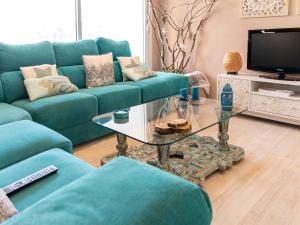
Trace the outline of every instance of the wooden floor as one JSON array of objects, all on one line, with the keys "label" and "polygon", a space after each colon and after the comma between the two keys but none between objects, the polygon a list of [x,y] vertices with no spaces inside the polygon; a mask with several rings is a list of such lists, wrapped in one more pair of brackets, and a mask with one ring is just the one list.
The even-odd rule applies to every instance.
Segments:
[{"label": "wooden floor", "polygon": [[[214,218],[213,225],[300,225],[300,129],[299,127],[257,119],[249,117],[238,117],[231,120],[230,129],[230,143],[243,147],[246,151],[246,158],[242,161],[225,172],[216,173],[208,178],[204,185],[204,187],[209,194],[213,207]],[[115,151],[116,139],[113,135],[106,138],[77,147],[75,154],[79,157],[93,165],[98,167],[100,158],[105,155]],[[212,127],[199,135],[208,135],[216,137],[217,131],[217,127]],[[129,145],[138,145],[139,143],[130,140]]]}]

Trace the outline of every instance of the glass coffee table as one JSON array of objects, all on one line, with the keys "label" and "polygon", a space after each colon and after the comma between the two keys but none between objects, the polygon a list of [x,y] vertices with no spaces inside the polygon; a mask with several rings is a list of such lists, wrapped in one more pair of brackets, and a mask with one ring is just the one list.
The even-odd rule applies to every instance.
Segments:
[{"label": "glass coffee table", "polygon": [[[117,133],[117,153],[109,156],[102,159],[102,164],[117,156],[126,156],[144,161],[168,171],[172,171],[179,175],[183,173],[186,175],[196,174],[194,170],[197,166],[200,171],[196,171],[198,175],[198,179],[202,180],[217,169],[225,169],[243,158],[245,153],[242,148],[228,144],[228,127],[230,118],[245,112],[247,110],[236,105],[230,110],[222,110],[219,105],[219,102],[211,99],[203,98],[199,101],[183,100],[175,96],[167,98],[162,99],[139,105],[126,109],[129,113],[128,119],[119,120],[114,118],[114,112],[97,116],[92,120],[98,125],[109,129]],[[176,119],[186,119],[191,125],[190,131],[185,133],[163,134],[158,134],[155,130],[155,124],[171,121]],[[219,128],[218,141],[208,137],[200,139],[196,134],[217,124]],[[133,150],[128,149],[127,136],[145,144],[141,147],[133,148]],[[175,169],[170,167],[173,161],[177,165]],[[183,170],[193,170],[194,171],[181,171]],[[176,145],[176,149],[171,147]],[[190,165],[194,165],[192,169]]]}]

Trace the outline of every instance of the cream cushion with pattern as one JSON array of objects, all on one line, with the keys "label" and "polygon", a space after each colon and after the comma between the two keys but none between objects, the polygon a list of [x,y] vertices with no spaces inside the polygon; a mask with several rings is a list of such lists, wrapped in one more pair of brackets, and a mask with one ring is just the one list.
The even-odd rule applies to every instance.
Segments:
[{"label": "cream cushion with pattern", "polygon": [[126,69],[122,72],[128,80],[136,81],[149,78],[150,77],[155,76],[156,74],[150,70],[145,66],[144,65],[140,65],[135,67]]},{"label": "cream cushion with pattern", "polygon": [[44,64],[43,65],[24,67],[20,67],[20,69],[24,78],[24,79],[41,78],[48,76],[57,76],[58,74],[56,67],[56,65]]},{"label": "cream cushion with pattern", "polygon": [[46,97],[63,94],[70,93],[78,91],[78,88],[70,82],[70,81],[67,77],[63,76],[46,76],[48,77],[39,78],[25,79],[24,82],[27,91],[29,96],[30,101],[34,101],[34,100]]},{"label": "cream cushion with pattern", "polygon": [[85,55],[83,56],[83,60],[85,68],[86,76],[86,84],[87,88],[97,87],[114,84],[115,83],[114,70],[113,57],[112,53],[108,53],[108,54],[101,55],[97,55],[89,56]]},{"label": "cream cushion with pattern", "polygon": [[118,60],[120,64],[122,72],[123,80],[124,81],[128,80],[128,79],[124,73],[123,71],[130,68],[136,67],[140,65],[140,57],[138,56],[134,56],[136,57],[117,57]]}]

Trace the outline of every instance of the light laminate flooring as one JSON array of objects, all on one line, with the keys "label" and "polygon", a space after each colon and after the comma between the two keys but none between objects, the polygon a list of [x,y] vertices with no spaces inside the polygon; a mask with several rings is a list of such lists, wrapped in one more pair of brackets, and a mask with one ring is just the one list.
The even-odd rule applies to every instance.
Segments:
[{"label": "light laminate flooring", "polygon": [[[212,225],[300,225],[300,127],[249,117],[242,116],[242,117],[231,118],[229,131],[230,139],[230,143],[236,145],[243,147],[246,151],[246,158],[234,166],[230,169],[223,172],[218,172],[210,176],[203,185],[209,195],[212,202],[214,218]],[[116,137],[113,135],[79,146],[75,147],[75,155],[95,166],[99,168],[99,162],[102,157],[115,151]],[[216,126],[199,133],[199,135],[217,137],[217,128]],[[129,146],[140,145],[137,141],[129,140]]]}]

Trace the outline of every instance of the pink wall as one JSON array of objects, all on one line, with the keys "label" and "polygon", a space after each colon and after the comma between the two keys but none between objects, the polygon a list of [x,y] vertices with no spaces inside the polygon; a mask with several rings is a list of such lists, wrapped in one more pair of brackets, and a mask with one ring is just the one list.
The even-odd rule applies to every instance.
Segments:
[{"label": "pink wall", "polygon": [[[250,29],[275,28],[292,27],[300,27],[300,15],[296,14],[296,0],[290,0],[290,15],[283,17],[254,18],[248,19],[240,19],[240,0],[218,0],[212,14],[205,25],[192,60],[189,67],[189,71],[200,70],[205,72],[212,85],[211,96],[215,98],[216,94],[216,78],[218,74],[223,72],[222,60],[226,51],[238,51],[241,53],[244,63],[243,70],[239,73],[247,73],[256,74],[253,72],[246,70],[247,38],[247,31]],[[159,69],[159,64],[155,42],[153,44],[153,65],[154,69]],[[182,0],[164,0],[171,6],[184,1]],[[183,13],[177,12],[177,17],[175,18],[179,21]]]}]

